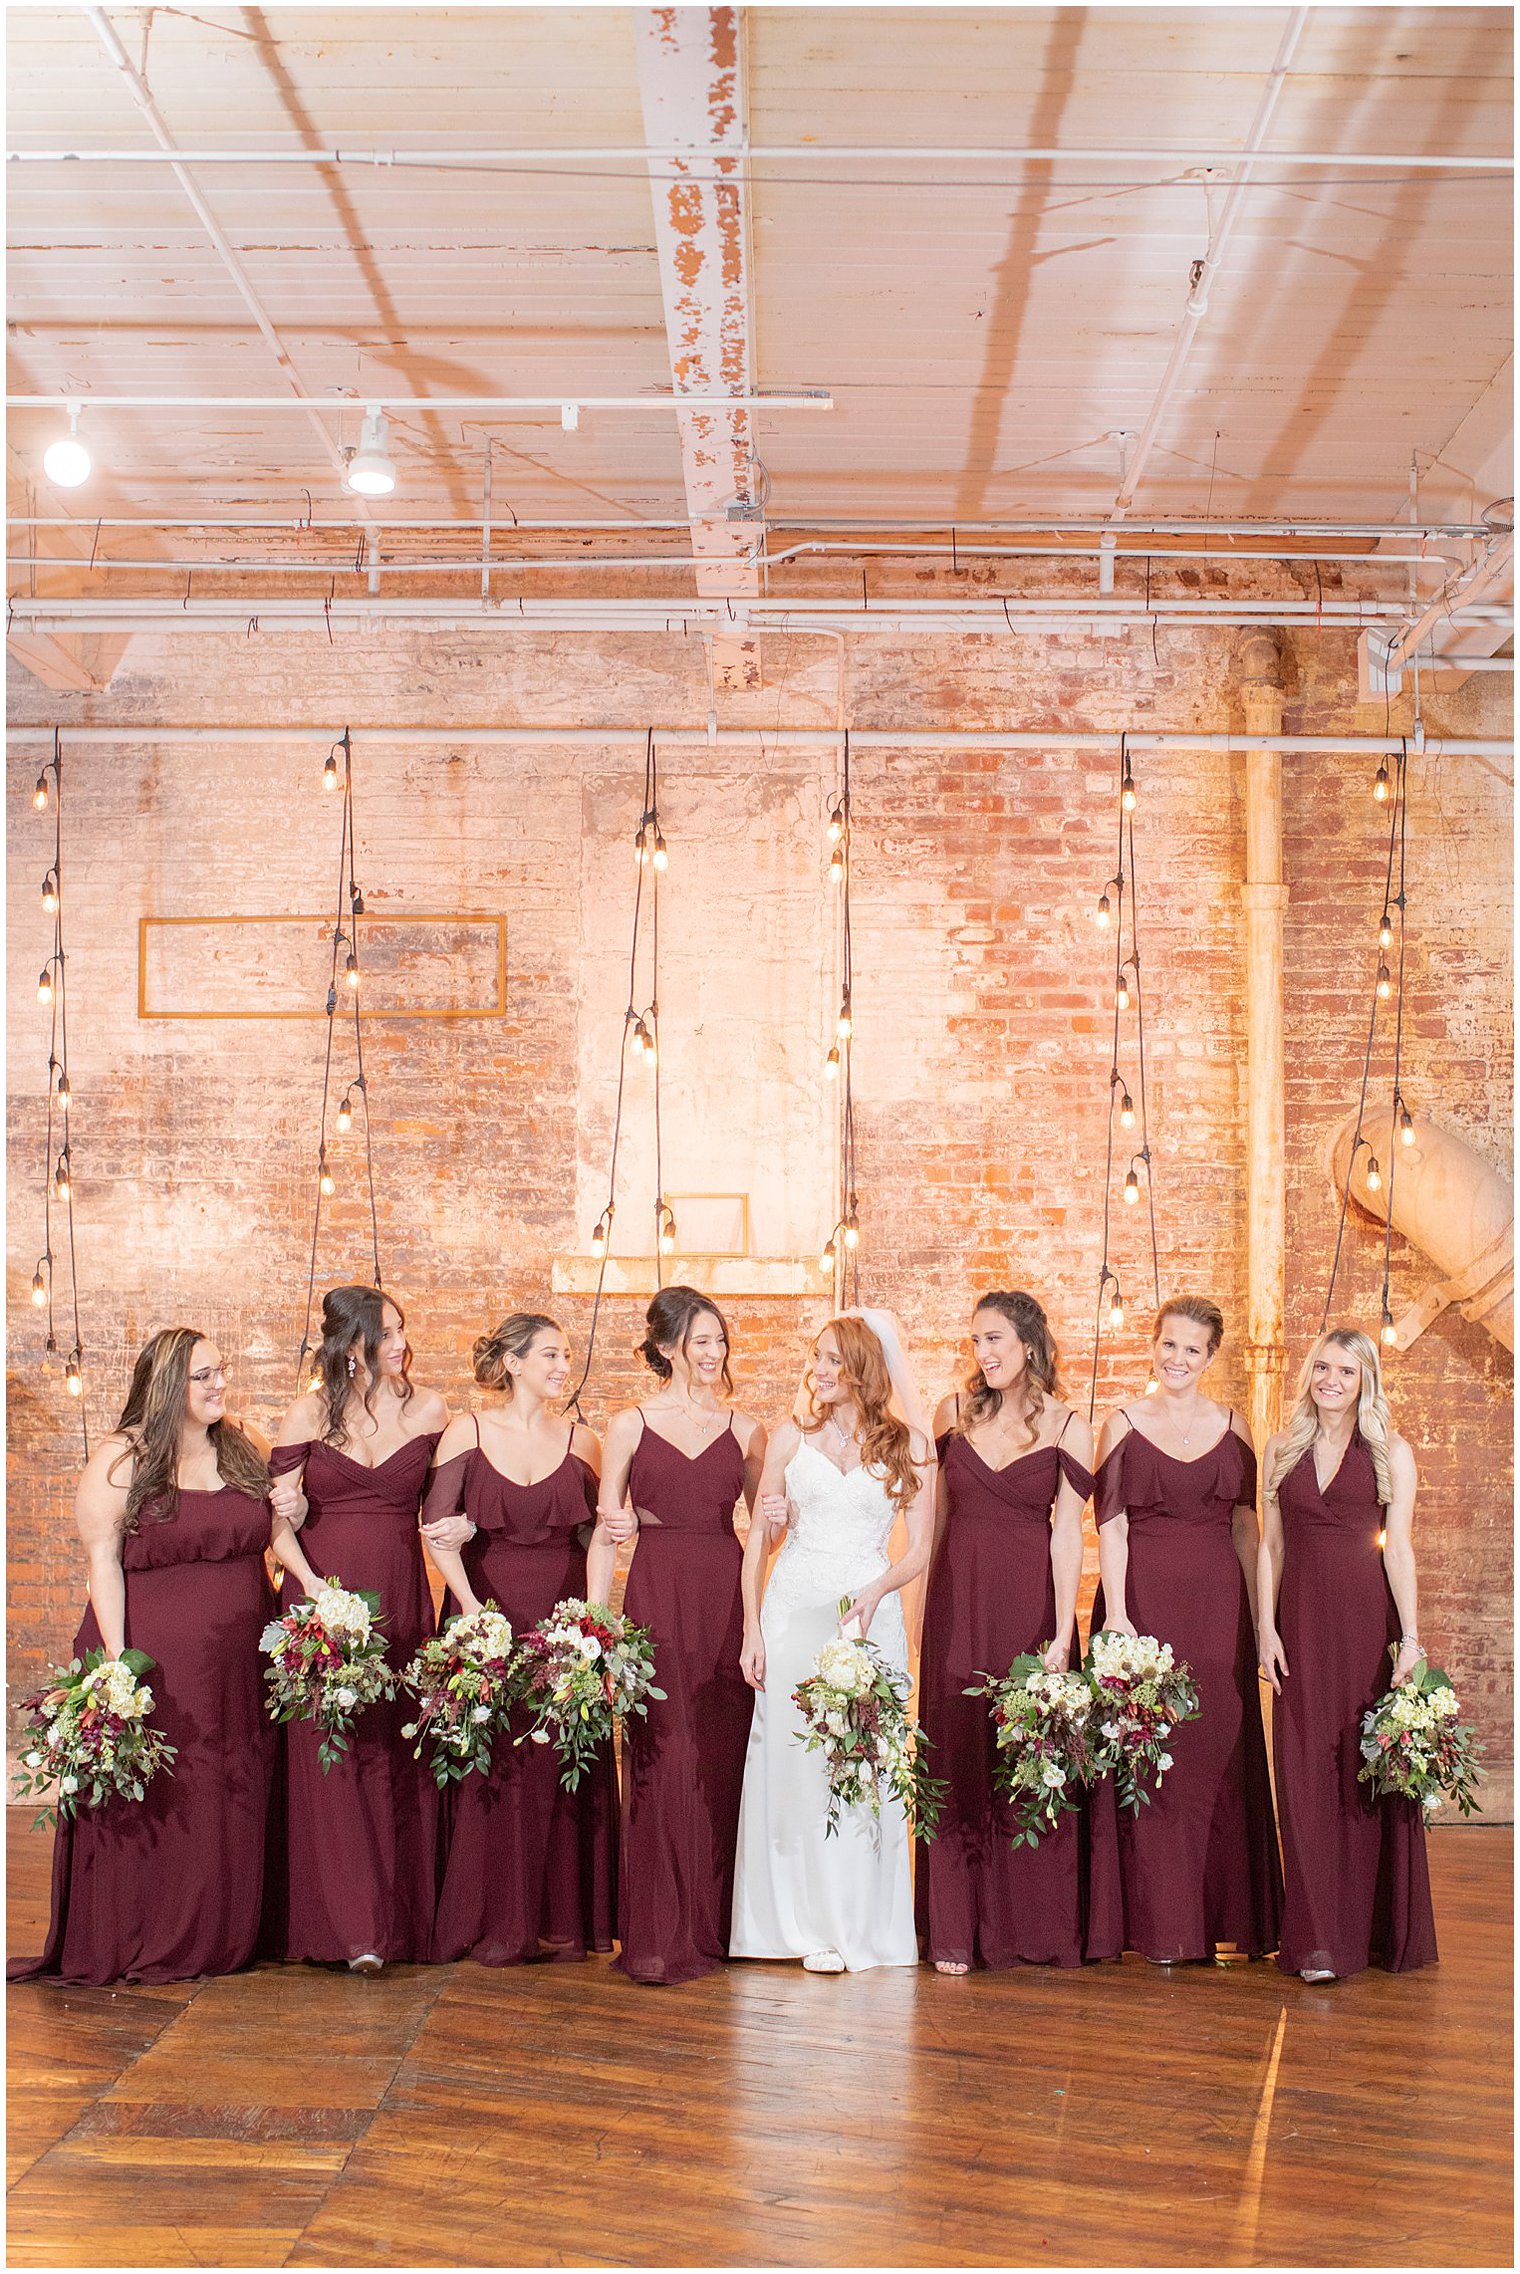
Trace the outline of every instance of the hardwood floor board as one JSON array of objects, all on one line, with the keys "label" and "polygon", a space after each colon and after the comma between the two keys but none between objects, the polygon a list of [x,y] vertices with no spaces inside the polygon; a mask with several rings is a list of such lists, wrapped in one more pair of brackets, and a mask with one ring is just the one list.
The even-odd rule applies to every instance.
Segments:
[{"label": "hardwood floor board", "polygon": [[53,2092],[44,2087],[33,2087],[23,2093],[8,2094],[6,2125],[6,2184],[9,2189],[75,2125],[92,2104],[94,2095],[75,2092]]},{"label": "hardwood floor board", "polygon": [[[1425,1974],[1309,1988],[1265,1965],[1156,1970],[1135,1959],[1091,1970],[941,1978],[921,1969],[817,1980],[789,1967],[743,1965],[667,1993],[628,1984],[604,1959],[557,1967],[399,1969],[371,1981],[313,1968],[276,1968],[151,1994],[20,1988],[9,1993],[22,2139],[12,2200],[12,2264],[579,2265],[1487,2265],[1509,2262],[1509,1845],[1507,1832],[1453,1830],[1430,1842],[1443,1965]],[[45,1849],[20,1857],[40,1885]]]},{"label": "hardwood floor board", "polygon": [[125,2223],[114,2217],[93,2226],[61,2214],[52,2224],[22,2235],[12,2228],[6,2245],[8,2267],[277,2267],[287,2264],[300,2230],[259,2225],[234,2228],[201,2227],[189,2228],[163,2223]]}]

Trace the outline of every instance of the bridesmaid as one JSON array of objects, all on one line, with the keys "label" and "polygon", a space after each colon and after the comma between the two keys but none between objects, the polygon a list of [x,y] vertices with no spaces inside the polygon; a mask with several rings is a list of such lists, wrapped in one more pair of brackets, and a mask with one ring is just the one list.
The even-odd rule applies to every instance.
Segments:
[{"label": "bridesmaid", "polygon": [[1275,1691],[1274,1749],[1286,1888],[1278,1966],[1316,1983],[1359,1972],[1374,1963],[1400,1973],[1434,1963],[1437,1956],[1421,1808],[1394,1796],[1376,1802],[1358,1778],[1362,1713],[1391,1685],[1401,1686],[1419,1666],[1416,1574],[1411,1535],[1417,1476],[1411,1448],[1391,1430],[1376,1344],[1355,1329],[1323,1334],[1306,1359],[1289,1425],[1267,1445],[1259,1583],[1261,1663]]},{"label": "bridesmaid", "polygon": [[714,1970],[727,1957],[741,1788],[754,1698],[739,1667],[744,1629],[740,1585],[742,1554],[732,1518],[740,1494],[753,1510],[766,1448],[760,1423],[722,1401],[732,1397],[728,1328],[716,1306],[692,1288],[663,1289],[649,1305],[642,1354],[664,1387],[645,1406],[620,1411],[608,1427],[598,1523],[587,1563],[591,1598],[606,1601],[618,1542],[638,1534],[624,1600],[626,1615],[651,1629],[658,1685],[668,1694],[624,1730],[618,1969],[643,1982],[677,1984]]},{"label": "bridesmaid", "polygon": [[1249,1435],[1236,1415],[1201,1394],[1201,1377],[1223,1341],[1223,1313],[1207,1299],[1185,1296],[1165,1306],[1156,1319],[1152,1364],[1158,1392],[1110,1416],[1103,1430],[1096,1490],[1102,1584],[1092,1626],[1155,1634],[1190,1666],[1199,1692],[1200,1717],[1178,1727],[1169,1743],[1174,1763],[1147,1806],[1120,1813],[1118,1850],[1126,1944],[1157,1963],[1208,1960],[1218,1944],[1255,1957],[1277,1948],[1281,1882],[1256,1671],[1254,1640],[1258,1534],[1254,1509],[1256,1463]]},{"label": "bridesmaid", "polygon": [[1027,1292],[994,1292],[980,1299],[972,1320],[973,1369],[965,1396],[942,1400],[934,1424],[941,1465],[935,1554],[928,1587],[920,1676],[920,1710],[933,1770],[950,1784],[938,1834],[919,1854],[916,1905],[921,1947],[942,1974],[1040,1963],[1077,1966],[1087,1957],[1120,1955],[1120,1934],[1087,1931],[1086,1808],[1031,1848],[1011,1846],[1011,1813],[992,1783],[997,1750],[986,1702],[964,1694],[984,1673],[1002,1673],[1021,1652],[1042,1652],[1047,1668],[1062,1673],[1081,1659],[1075,1608],[1083,1560],[1082,1509],[1093,1490],[1090,1425],[1059,1399],[1057,1354],[1043,1307]]},{"label": "bridesmaid", "polygon": [[[391,1667],[404,1667],[435,1623],[417,1516],[431,1455],[448,1415],[441,1395],[413,1387],[402,1310],[375,1288],[345,1285],[324,1296],[317,1388],[297,1400],[284,1419],[270,1463],[276,1475],[273,1550],[287,1574],[281,1604],[286,1611],[333,1576],[350,1589],[378,1593]],[[285,1725],[283,1823],[271,1857],[264,1948],[269,1957],[346,1964],[355,1971],[376,1972],[388,1961],[428,1959],[436,1894],[438,1807],[432,1776],[400,1733],[411,1703],[405,1694],[366,1707],[350,1734],[348,1753],[327,1774],[318,1765],[318,1731],[310,1721]],[[292,1488],[298,1481],[310,1506],[298,1544],[292,1512]]]},{"label": "bridesmaid", "polygon": [[[554,1413],[569,1379],[570,1350],[563,1328],[548,1316],[516,1312],[474,1344],[474,1380],[507,1400],[505,1406],[454,1418],[443,1434],[423,1511],[423,1538],[452,1592],[444,1615],[494,1602],[519,1636],[549,1614],[560,1599],[586,1596],[586,1542],[595,1519],[601,1448],[593,1432]],[[434,1957],[500,1966],[541,1958],[575,1959],[612,1948],[616,1898],[617,1792],[612,1746],[573,1794],[562,1788],[556,1748],[501,1739],[491,1775],[469,1774],[446,1793],[447,1853],[434,1938]]]},{"label": "bridesmaid", "polygon": [[254,1957],[276,1736],[264,1709],[259,1637],[274,1608],[264,1557],[270,1538],[269,1469],[251,1437],[225,1414],[226,1371],[216,1345],[194,1328],[177,1326],[154,1335],[137,1359],[121,1420],[85,1465],[74,1506],[88,1568],[88,1609],[72,1644],[74,1657],[102,1647],[114,1659],[130,1646],[152,1656],[153,1723],[178,1750],[176,1760],[149,1783],[142,1802],[110,1800],[60,1823],[55,1837],[50,1931],[42,1957],[12,1964],[11,1980],[51,1976],[73,1983],[162,1982],[239,1970]]}]

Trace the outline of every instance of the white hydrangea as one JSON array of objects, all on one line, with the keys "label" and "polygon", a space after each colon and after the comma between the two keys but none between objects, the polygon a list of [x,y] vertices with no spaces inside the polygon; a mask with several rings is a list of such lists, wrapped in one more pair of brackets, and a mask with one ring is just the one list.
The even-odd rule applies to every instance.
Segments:
[{"label": "white hydrangea", "polygon": [[316,1616],[330,1635],[351,1637],[362,1642],[368,1640],[371,1632],[371,1613],[360,1595],[330,1584],[324,1584],[318,1590],[313,1603]]},{"label": "white hydrangea", "polygon": [[834,1637],[823,1645],[816,1662],[816,1672],[829,1686],[847,1697],[858,1697],[869,1691],[875,1679],[875,1664],[869,1651],[862,1645]]}]

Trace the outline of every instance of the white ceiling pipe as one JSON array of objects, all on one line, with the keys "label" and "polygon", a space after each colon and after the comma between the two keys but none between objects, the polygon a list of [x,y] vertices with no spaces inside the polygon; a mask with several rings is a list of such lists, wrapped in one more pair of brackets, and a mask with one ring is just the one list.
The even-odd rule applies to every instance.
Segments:
[{"label": "white ceiling pipe", "polygon": [[1122,521],[1132,502],[1191,351],[1193,341],[1207,311],[1209,292],[1243,207],[1247,181],[1285,87],[1289,70],[1311,11],[1302,6],[1291,14],[1239,163],[1239,169],[1211,229],[1208,245],[1185,304],[1184,317],[1161,381],[1132,450],[1128,454],[1113,509],[1114,518]]},{"label": "white ceiling pipe", "polygon": [[563,409],[568,405],[584,410],[798,409],[833,410],[833,398],[827,389],[800,389],[738,393],[707,392],[598,395],[582,392],[572,386],[551,395],[424,395],[377,392],[339,396],[197,395],[63,393],[7,395],[7,409],[83,408],[116,410],[187,409],[348,412],[373,406],[383,410],[410,408],[430,410]]},{"label": "white ceiling pipe", "polygon": [[[1022,599],[958,602],[884,597],[873,603],[851,598],[745,600],[734,604],[687,595],[586,599],[516,596],[480,602],[468,612],[455,600],[421,597],[308,599],[284,594],[250,593],[176,598],[153,596],[123,599],[14,596],[7,602],[9,622],[53,629],[120,624],[242,624],[253,614],[274,623],[374,624],[443,620],[481,627],[547,621],[597,630],[613,619],[622,624],[698,623],[736,631],[766,623],[844,618],[855,629],[879,629],[886,623],[952,622],[969,630],[1033,627],[1052,617],[1098,629],[1112,622],[1184,622],[1202,625],[1294,622],[1333,625],[1391,625],[1401,619],[1393,604],[1369,601],[1167,600],[1145,609],[1128,600]],[[1467,610],[1462,621],[1509,623],[1510,612],[1500,607]]]},{"label": "white ceiling pipe", "polygon": [[[1131,749],[1279,750],[1306,754],[1352,752],[1371,758],[1415,751],[1416,737],[1347,735],[1259,735],[1154,729],[1097,731],[881,729],[850,728],[851,748],[952,750],[1017,749],[1100,751],[1116,755],[1122,736]],[[574,747],[601,748],[620,741],[642,749],[651,730],[660,746],[708,746],[709,726],[613,723],[572,726],[551,722],[515,726],[370,724],[351,718],[344,722],[354,737],[394,746],[435,749],[465,745],[484,748]],[[329,747],[337,730],[333,719],[318,724],[182,725],[154,722],[101,726],[56,724],[67,748],[175,743],[252,747],[293,740]],[[717,743],[730,747],[775,746],[837,750],[840,730],[768,726],[719,726]],[[1513,752],[1512,740],[1426,737],[1417,746],[1425,756],[1503,757]],[[17,743],[52,742],[55,724],[9,725],[6,738]]]},{"label": "white ceiling pipe", "polygon": [[[1303,522],[1155,521],[1125,521],[1121,534],[1133,538],[1155,535],[1275,536],[1333,540],[1438,538],[1484,541],[1494,533],[1486,524],[1344,524]],[[852,518],[768,516],[770,530],[811,529],[867,533],[959,530],[980,534],[1072,534],[1102,537],[1112,526],[1103,519],[1073,520],[1055,516],[1032,520],[960,522],[950,515],[931,520],[896,520],[889,516]],[[353,531],[354,519],[246,519],[210,516],[171,519],[148,515],[105,517],[7,515],[11,527],[59,527],[88,531],[98,528],[145,528],[200,530]],[[492,525],[509,531],[686,532],[689,520],[589,519],[559,518],[541,520],[509,517]],[[478,533],[485,525],[480,519],[449,517],[385,518],[382,530],[449,529]],[[1358,554],[1355,558],[1391,557]],[[1221,556],[1251,558],[1251,554]]]},{"label": "white ceiling pipe", "polygon": [[[295,560],[268,553],[252,560],[101,555],[88,565],[76,555],[49,556],[29,553],[7,555],[7,566],[41,570],[89,567],[92,573],[121,569],[205,573],[245,573],[251,569],[324,576],[366,574],[371,564],[330,557],[319,561]],[[854,559],[1061,559],[1083,562],[1100,556],[1098,546],[942,546],[832,543],[795,545],[772,553],[756,549],[730,556],[735,563],[773,568],[805,556],[844,556]],[[1112,556],[1118,561],[1227,562],[1234,566],[1330,563],[1361,568],[1424,567],[1439,575],[1456,558],[1451,554],[1321,553],[1177,549],[1133,545]],[[708,557],[670,551],[645,555],[608,552],[558,556],[493,549],[488,559],[492,574],[517,571],[574,572],[611,569],[694,568],[709,565]],[[483,557],[416,558],[397,553],[380,564],[387,574],[479,574]],[[511,525],[494,524],[493,534],[512,536]]]},{"label": "white ceiling pipe", "polygon": [[1413,659],[1422,641],[1444,621],[1470,614],[1469,604],[1513,572],[1514,534],[1512,530],[1497,538],[1485,552],[1448,579],[1416,618],[1391,645],[1381,668],[1385,673],[1400,670],[1404,663]]},{"label": "white ceiling pipe", "polygon": [[[681,145],[549,146],[538,148],[272,148],[179,150],[181,162],[198,165],[425,167],[668,163],[689,169],[705,165],[732,167],[734,160],[845,163],[860,161],[1113,164],[1233,164],[1249,153],[1238,146],[1210,148],[942,145],[842,145],[745,143],[701,147]],[[1254,153],[1262,163],[1292,167],[1332,166],[1363,170],[1512,172],[1511,155],[1346,152],[1264,149]],[[149,165],[171,161],[164,151],[114,148],[8,150],[9,164]]]}]

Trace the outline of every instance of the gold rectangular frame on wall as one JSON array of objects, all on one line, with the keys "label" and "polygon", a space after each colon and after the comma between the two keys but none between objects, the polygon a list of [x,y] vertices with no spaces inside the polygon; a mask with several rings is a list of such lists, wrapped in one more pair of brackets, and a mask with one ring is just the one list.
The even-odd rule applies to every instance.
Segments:
[{"label": "gold rectangular frame on wall", "polygon": [[[681,1193],[670,1191],[666,1196],[677,1223],[678,1252],[722,1259],[741,1259],[750,1256],[751,1240],[749,1193]],[[736,1209],[737,1246],[718,1245],[689,1237],[692,1203],[696,1206],[699,1224],[702,1209],[721,1206]]]},{"label": "gold rectangular frame on wall", "polygon": [[[149,1004],[149,944],[153,932],[197,927],[212,934],[230,927],[312,927],[330,941],[334,918],[330,915],[143,916],[139,918],[137,1016],[140,1021],[179,1021],[286,1020],[325,1017],[325,995],[318,991],[308,1005],[272,1009],[236,1008],[182,1009],[155,1007]],[[494,1003],[396,1008],[373,1002],[373,978],[360,990],[359,1017],[397,1021],[504,1017],[506,1013],[507,946],[506,917],[499,913],[407,911],[368,913],[361,920],[360,942],[375,930],[432,925],[479,929],[495,935]],[[346,1017],[351,1007],[346,1001],[341,1007]]]}]

